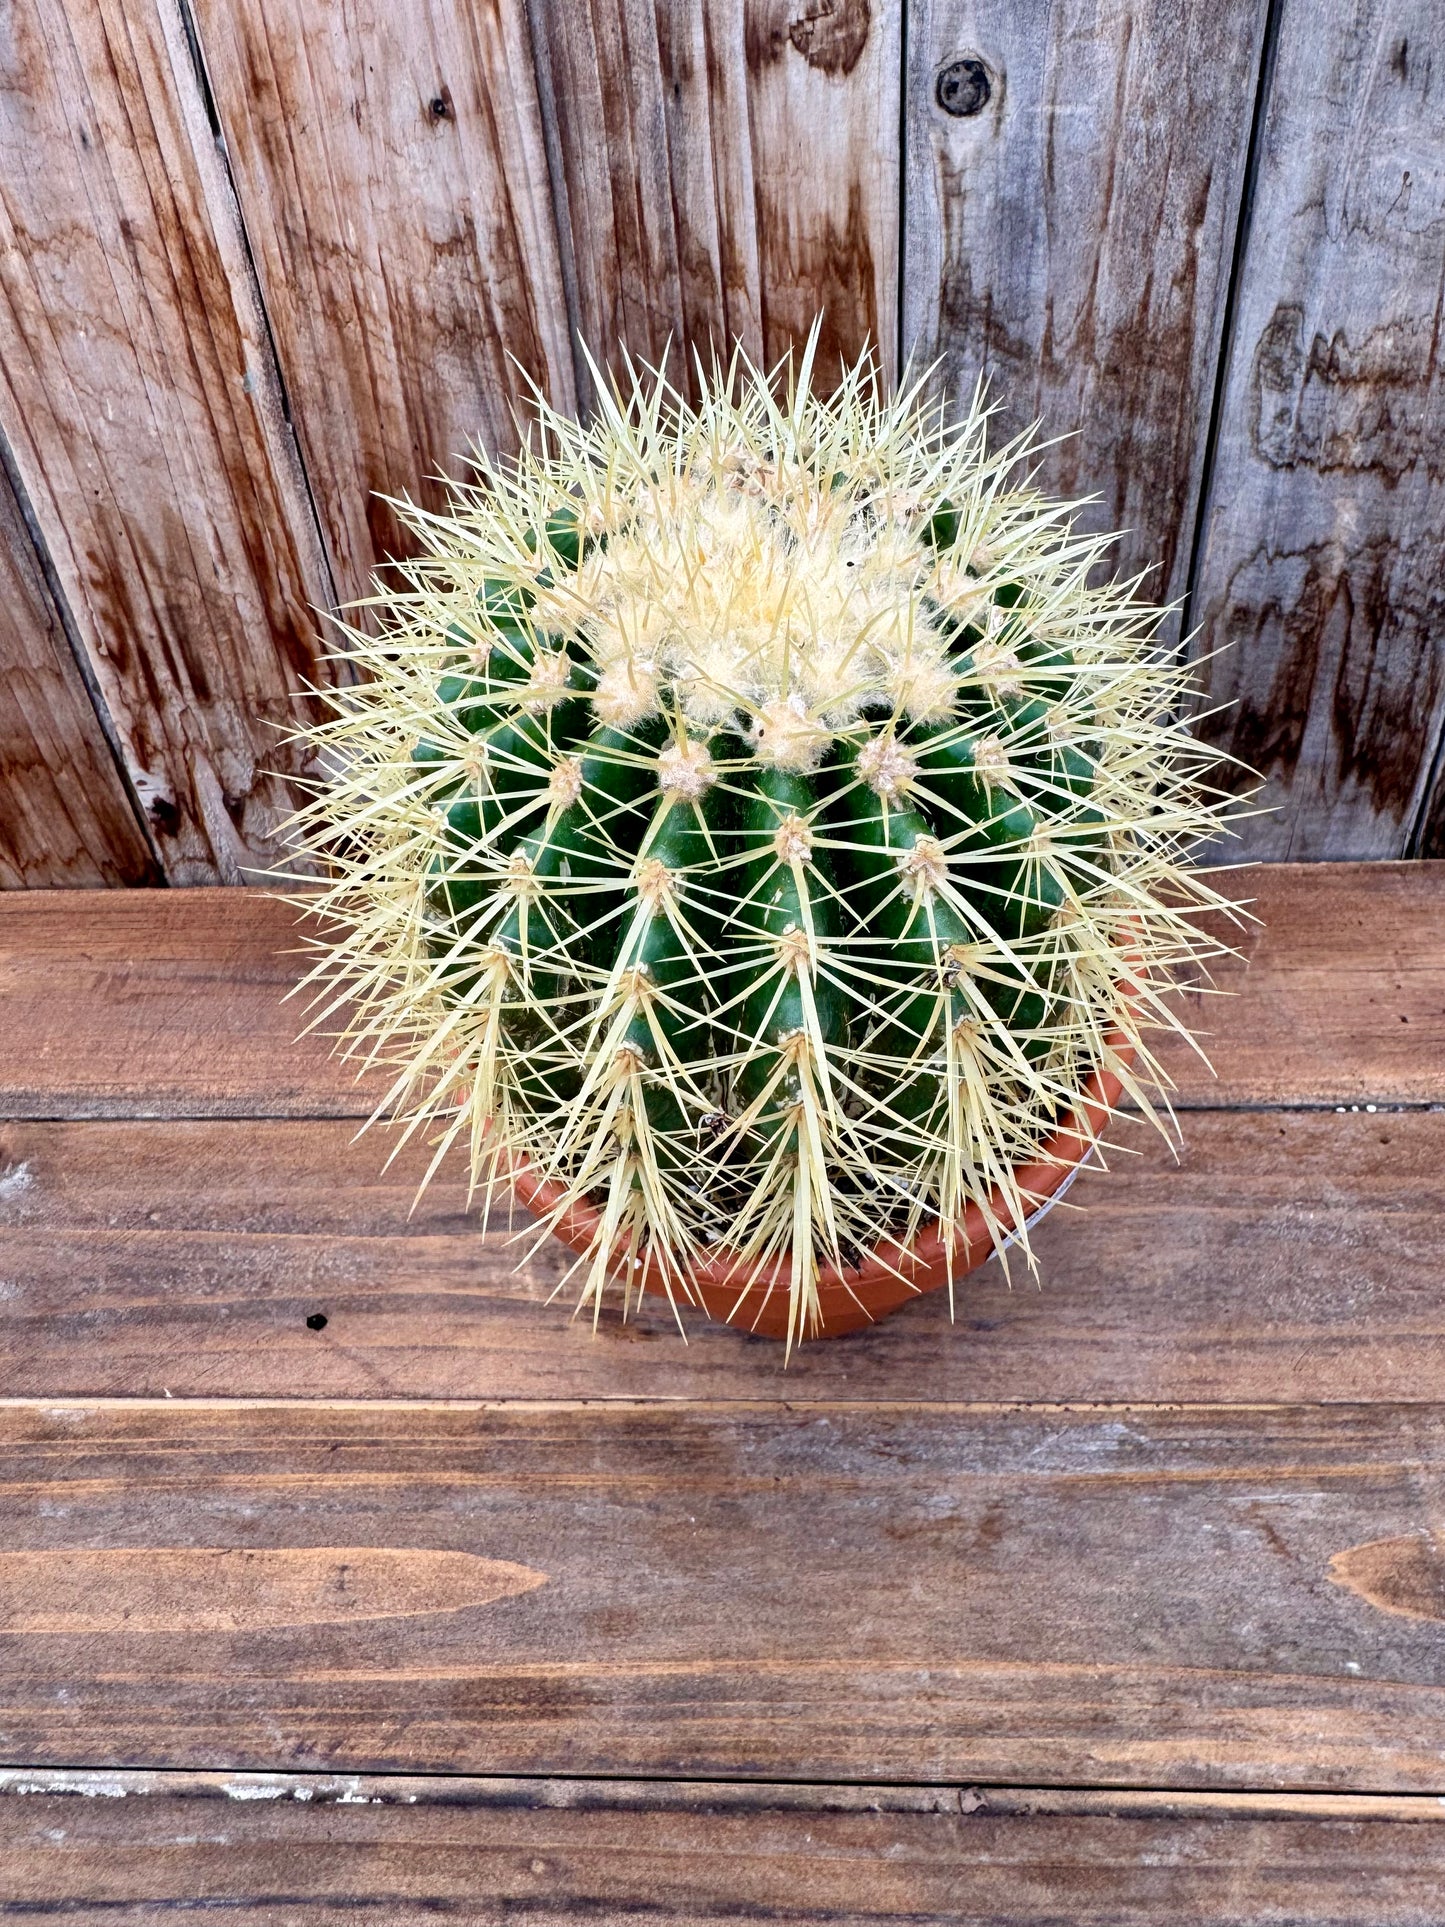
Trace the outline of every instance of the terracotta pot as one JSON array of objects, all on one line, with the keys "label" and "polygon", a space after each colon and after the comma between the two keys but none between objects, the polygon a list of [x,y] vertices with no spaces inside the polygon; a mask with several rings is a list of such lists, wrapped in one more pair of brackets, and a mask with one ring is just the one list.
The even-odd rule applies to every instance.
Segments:
[{"label": "terracotta pot", "polygon": [[[914,1297],[946,1286],[949,1275],[944,1245],[935,1224],[924,1229],[905,1250],[888,1244],[886,1266],[875,1253],[855,1268],[825,1267],[819,1282],[821,1325],[808,1336],[838,1337],[877,1321]],[[782,1260],[747,1283],[752,1268],[724,1250],[692,1272],[692,1298],[713,1318],[772,1339],[787,1337],[788,1268]],[[1014,1173],[1022,1194],[1037,1202],[1028,1223],[1042,1213],[1088,1157],[1122,1091],[1121,1079],[1112,1071],[1095,1071],[1086,1083],[1078,1106],[1029,1162]],[[994,1249],[982,1210],[971,1205],[955,1243],[952,1271],[955,1282],[987,1259]],[[600,1218],[593,1206],[574,1203],[554,1228],[561,1241],[579,1254],[589,1249]],[[525,1164],[513,1174],[513,1187],[519,1202],[540,1215],[552,1210],[561,1194],[561,1186],[541,1179]],[[1105,1045],[1123,1069],[1133,1061],[1134,1049],[1118,1032]],[[996,1189],[990,1201],[997,1222],[1012,1229],[1013,1218]],[[644,1288],[660,1294],[664,1288],[656,1276],[643,1275]]]}]

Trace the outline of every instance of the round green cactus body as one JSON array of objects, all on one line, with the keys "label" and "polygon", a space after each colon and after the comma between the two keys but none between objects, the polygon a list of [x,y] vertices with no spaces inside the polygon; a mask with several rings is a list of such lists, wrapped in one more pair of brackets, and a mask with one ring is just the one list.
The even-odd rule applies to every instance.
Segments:
[{"label": "round green cactus body", "polygon": [[1017,479],[1023,443],[988,454],[981,412],[954,423],[912,391],[888,400],[862,363],[827,400],[811,392],[807,359],[768,378],[738,359],[688,404],[657,374],[608,393],[588,426],[540,408],[535,443],[509,466],[484,462],[445,514],[412,517],[422,552],[386,594],[381,634],[350,636],[368,679],[329,698],[334,715],[309,733],[332,770],[305,816],[310,846],[334,873],[321,907],[340,927],[316,973],[354,998],[354,1044],[397,1063],[391,1109],[469,1148],[476,1178],[490,1188],[525,1161],[599,1216],[582,1295],[597,1305],[624,1253],[685,1299],[692,1266],[726,1252],[741,1269],[788,1280],[793,1334],[807,1331],[820,1271],[938,1220],[947,1242],[975,1203],[1002,1235],[1030,1209],[1015,1176],[1118,1048],[1171,1017],[1162,997],[1174,966],[1208,952],[1192,915],[1217,899],[1185,861],[1220,815],[1198,777],[1207,758],[1176,720],[1184,676],[1131,585],[1091,586],[1104,546]]}]

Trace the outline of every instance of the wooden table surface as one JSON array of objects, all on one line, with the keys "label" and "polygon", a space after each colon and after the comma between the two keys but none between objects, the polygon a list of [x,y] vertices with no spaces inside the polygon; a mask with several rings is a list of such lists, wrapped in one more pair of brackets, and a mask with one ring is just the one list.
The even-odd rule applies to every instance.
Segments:
[{"label": "wooden table surface", "polygon": [[592,1330],[572,1321],[556,1250],[524,1257],[513,1227],[469,1217],[455,1172],[413,1204],[419,1161],[358,1130],[376,1094],[296,1033],[294,913],[253,891],[18,893],[0,899],[0,1921],[305,1923],[1008,1923],[1433,1923],[1445,1907],[1445,865],[1370,864],[1241,872],[1263,921],[1222,1000],[1193,999],[1216,1071],[1172,1052],[1184,1142],[1178,1161],[1134,1119],[1120,1120],[1108,1174],[1088,1174],[1039,1234],[1040,1280],[988,1266],[947,1303],[925,1299],[866,1335],[807,1347],[786,1370],[776,1345],[694,1322],[684,1344],[660,1306]]}]

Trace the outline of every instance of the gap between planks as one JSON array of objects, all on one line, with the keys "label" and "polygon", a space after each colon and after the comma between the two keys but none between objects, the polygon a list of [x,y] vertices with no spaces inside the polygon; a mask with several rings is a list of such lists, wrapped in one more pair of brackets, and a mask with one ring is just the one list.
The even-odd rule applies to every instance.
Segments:
[{"label": "gap between planks", "polygon": [[595,1775],[573,1779],[554,1775],[379,1772],[340,1774],[323,1771],[249,1772],[125,1769],[79,1765],[56,1769],[0,1760],[0,1801],[36,1797],[226,1800],[244,1805],[289,1801],[302,1806],[527,1806],[533,1809],[762,1810],[1040,1815],[1197,1816],[1232,1818],[1385,1821],[1445,1825],[1445,1777],[1440,1794],[1288,1793],[1267,1789],[1196,1791],[1089,1784],[1030,1786],[988,1779],[948,1784],[897,1779],[882,1783],[777,1779],[757,1780]]}]

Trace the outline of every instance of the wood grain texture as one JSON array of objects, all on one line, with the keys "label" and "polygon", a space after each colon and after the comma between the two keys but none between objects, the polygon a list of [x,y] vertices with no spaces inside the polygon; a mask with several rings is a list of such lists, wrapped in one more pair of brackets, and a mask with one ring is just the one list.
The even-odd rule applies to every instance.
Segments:
[{"label": "wood grain texture", "polygon": [[1366,0],[1329,32],[1306,0],[1284,0],[1264,117],[1253,210],[1243,262],[1193,609],[1202,650],[1225,650],[1209,664],[1207,700],[1236,704],[1205,729],[1269,778],[1265,798],[1278,812],[1246,827],[1246,847],[1262,857],[1350,858],[1403,855],[1425,798],[1445,710],[1445,670],[1439,644],[1445,605],[1437,559],[1445,533],[1445,491],[1440,454],[1445,425],[1440,318],[1445,292],[1445,16],[1428,0]]},{"label": "wood grain texture", "polygon": [[937,1927],[1149,1927],[1185,1920],[1193,1927],[1339,1927],[1368,1892],[1371,1927],[1433,1927],[1445,1866],[1445,1833],[1439,1801],[1408,1797],[1172,1795],[985,1788],[907,1788],[291,1775],[93,1774],[0,1770],[0,1856],[9,1920],[33,1927],[56,1917],[123,1924],[211,1919],[218,1908],[243,1927],[338,1927],[357,1918],[434,1918],[495,1927],[521,1919],[551,1927],[599,1918],[617,1926],[718,1927],[743,1920],[867,1927],[887,1921]]},{"label": "wood grain texture", "polygon": [[[999,405],[998,439],[1040,420],[1045,435],[1069,437],[1042,456],[1041,485],[1065,496],[1100,495],[1081,525],[1128,531],[1114,553],[1125,573],[1154,568],[1145,592],[1162,602],[1183,594],[1187,576],[1265,15],[1264,0],[1183,9],[1165,0],[914,0],[909,10],[904,269],[904,342],[923,362],[942,357],[942,377],[962,401],[982,376]],[[983,63],[990,97],[974,114],[949,114],[938,100],[938,79],[960,58]]]},{"label": "wood grain texture", "polygon": [[172,881],[232,880],[278,853],[278,825],[293,801],[287,784],[266,770],[291,766],[277,732],[297,721],[302,679],[320,673],[315,606],[330,602],[330,586],[289,430],[222,158],[209,132],[178,9],[148,0],[112,0],[82,9],[45,0],[10,14],[0,53],[0,421]]},{"label": "wood grain texture", "polygon": [[330,1057],[330,1044],[315,1036],[297,1041],[307,1017],[300,1001],[282,1002],[304,971],[305,920],[262,891],[217,888],[169,892],[15,892],[0,897],[0,993],[13,1021],[11,1048],[0,1061],[0,1112],[42,1116],[215,1115],[242,1114],[366,1116],[375,1100],[358,1090],[352,1072]]},{"label": "wood grain texture", "polygon": [[1125,1152],[1107,1175],[1089,1175],[1035,1235],[1039,1280],[991,1264],[959,1283],[955,1324],[943,1293],[918,1301],[864,1335],[804,1346],[785,1369],[781,1349],[689,1315],[685,1345],[663,1304],[649,1300],[633,1319],[574,1320],[563,1249],[469,1214],[455,1173],[415,1201],[425,1157],[408,1154],[385,1171],[377,1141],[353,1142],[349,1123],[0,1124],[0,1383],[10,1395],[442,1398],[599,1398],[1253,1401],[1431,1400],[1445,1377],[1444,1114],[1190,1113],[1180,1164],[1138,1122],[1118,1127]]},{"label": "wood grain texture", "polygon": [[445,497],[438,475],[464,473],[463,456],[478,440],[497,453],[516,447],[513,413],[531,376],[564,408],[574,407],[571,348],[527,23],[520,0],[485,0],[466,8],[443,0],[360,0],[340,13],[291,0],[199,0],[195,13],[213,93],[339,592],[344,599],[365,594],[375,565],[414,546],[379,495],[408,495],[435,509]]},{"label": "wood grain texture", "polygon": [[158,869],[73,654],[5,468],[0,461],[0,889],[154,883],[160,880]]},{"label": "wood grain texture", "polygon": [[[0,1117],[368,1116],[379,1095],[375,1080],[359,1085],[318,1036],[296,1042],[306,1016],[300,1001],[281,1001],[302,972],[300,945],[313,925],[261,891],[201,890],[181,894],[0,892],[0,997],[7,998],[14,1029],[0,1066]],[[1354,866],[1263,866],[1228,878],[1229,891],[1252,904],[1261,924],[1242,938],[1247,961],[1217,971],[1229,999],[1186,993],[1187,1014],[1202,1032],[1218,1076],[1187,1051],[1171,1047],[1166,1057],[1182,1108],[1252,1105],[1425,1104],[1445,1101],[1445,989],[1438,964],[1445,937],[1445,864],[1373,864]]]},{"label": "wood grain texture", "polygon": [[804,338],[817,313],[825,314],[819,366],[824,385],[871,340],[890,376],[895,362],[898,253],[898,131],[902,9],[865,0],[528,0],[577,327],[594,354],[611,363],[621,342],[636,356],[655,358],[666,348],[727,351],[734,339],[770,363]]},{"label": "wood grain texture", "polygon": [[[9,1761],[62,1764],[922,1781],[1439,1792],[1445,1716],[1439,1664],[1440,1621],[1397,1609],[1430,1558],[1445,1466],[1445,1412],[1439,1406],[1080,1407],[812,1403],[336,1405],[10,1404],[0,1409],[0,1586],[9,1555],[84,1553],[107,1632],[12,1632],[0,1657],[0,1738]],[[462,1552],[543,1576],[529,1591],[442,1613],[170,1633],[113,1629],[138,1588],[167,1585],[175,1564],[207,1548],[388,1548],[413,1555],[419,1584],[439,1554]],[[1394,1538],[1409,1569],[1346,1585],[1331,1567],[1343,1553]]]}]

